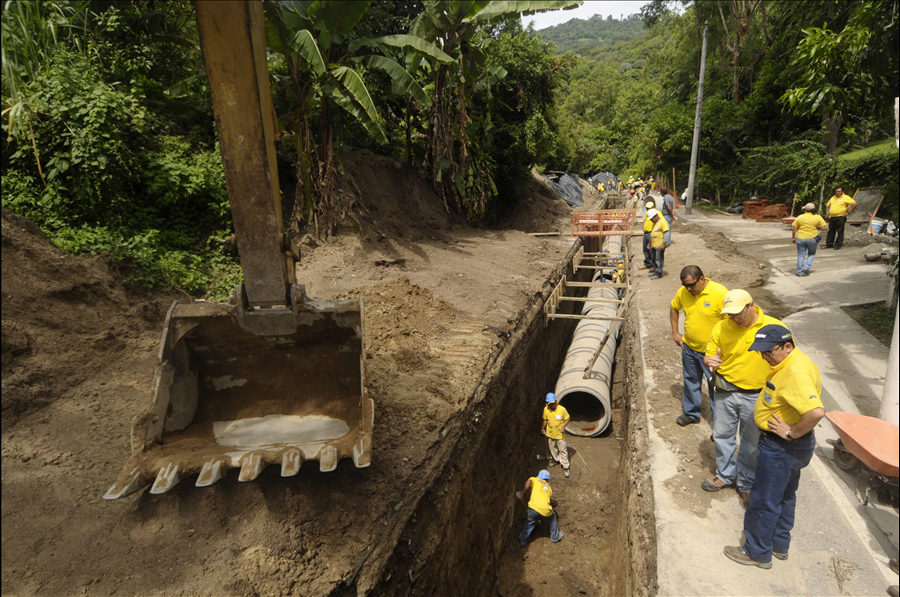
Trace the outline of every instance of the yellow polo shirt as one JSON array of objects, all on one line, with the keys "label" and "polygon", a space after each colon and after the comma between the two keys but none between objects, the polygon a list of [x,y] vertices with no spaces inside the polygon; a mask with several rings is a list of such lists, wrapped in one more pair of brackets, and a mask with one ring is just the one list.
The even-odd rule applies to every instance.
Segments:
[{"label": "yellow polo shirt", "polygon": [[818,228],[827,226],[826,222],[820,215],[807,212],[796,218],[792,225],[796,232],[796,238],[801,239],[806,239],[813,238],[818,235]]},{"label": "yellow polo shirt", "polygon": [[548,482],[537,477],[530,477],[532,484],[528,507],[534,510],[543,516],[550,516],[553,512],[550,502],[552,495],[552,490]]},{"label": "yellow polo shirt", "polygon": [[845,193],[839,198],[835,195],[830,198],[827,204],[827,208],[829,208],[829,217],[838,217],[845,216],[849,206],[857,204],[855,203],[857,202]]},{"label": "yellow polo shirt", "polygon": [[563,426],[569,419],[569,414],[565,408],[558,404],[555,410],[551,411],[547,406],[544,407],[543,414],[543,420],[547,421],[546,434],[548,438],[555,439],[563,439],[564,435]]},{"label": "yellow polo shirt", "polygon": [[653,226],[653,222],[648,218],[646,214],[645,214],[643,226],[643,232],[646,233],[650,233],[652,230]]},{"label": "yellow polo shirt", "polygon": [[787,358],[771,369],[765,386],[756,401],[754,411],[754,420],[759,429],[768,430],[768,420],[777,414],[788,425],[794,425],[804,413],[817,408],[824,408],[821,398],[822,389],[820,372],[816,364],[805,354],[795,348]]},{"label": "yellow polo shirt", "polygon": [[684,285],[680,287],[671,303],[671,308],[676,311],[685,311],[685,332],[683,338],[684,343],[690,348],[701,353],[705,351],[709,337],[715,325],[727,317],[721,313],[723,299],[728,290],[722,285],[709,279],[706,286],[698,296],[693,296]]},{"label": "yellow polo shirt", "polygon": [[770,366],[759,354],[748,350],[754,341],[756,332],[763,326],[773,324],[784,325],[780,320],[766,315],[758,305],[753,307],[758,316],[757,321],[748,329],[741,327],[728,318],[721,321],[715,325],[710,335],[705,354],[709,356],[716,355],[718,348],[722,350],[722,363],[717,371],[725,380],[744,390],[762,389],[769,373]]},{"label": "yellow polo shirt", "polygon": [[669,226],[667,221],[661,215],[654,225],[651,220],[652,227],[651,230],[651,248],[661,248],[664,244],[664,233],[669,231]]}]

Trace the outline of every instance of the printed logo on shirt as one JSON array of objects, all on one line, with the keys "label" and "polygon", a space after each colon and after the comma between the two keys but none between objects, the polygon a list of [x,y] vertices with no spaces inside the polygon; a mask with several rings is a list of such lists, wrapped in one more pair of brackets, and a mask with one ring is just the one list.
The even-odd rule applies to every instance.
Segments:
[{"label": "printed logo on shirt", "polygon": [[559,414],[558,414],[556,415],[555,416],[556,420],[561,420],[562,418],[563,417]]},{"label": "printed logo on shirt", "polygon": [[764,392],[764,399],[767,403],[771,404],[772,400],[772,395],[768,392]]},{"label": "printed logo on shirt", "polygon": [[712,306],[710,302],[705,302],[704,301],[703,306],[708,307]]},{"label": "printed logo on shirt", "polygon": [[809,395],[809,399],[812,400],[814,400],[818,398],[818,396],[814,394],[813,395]]},{"label": "printed logo on shirt", "polygon": [[547,492],[548,490],[549,492],[549,488],[546,484],[543,488],[543,491]]}]

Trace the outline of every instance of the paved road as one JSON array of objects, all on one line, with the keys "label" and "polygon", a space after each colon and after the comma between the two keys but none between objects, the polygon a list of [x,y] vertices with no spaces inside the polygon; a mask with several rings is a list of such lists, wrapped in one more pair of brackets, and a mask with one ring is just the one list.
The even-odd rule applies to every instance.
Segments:
[{"label": "paved road", "polygon": [[[657,516],[659,594],[664,595],[834,595],[884,595],[888,584],[897,584],[897,576],[887,569],[888,557],[897,557],[898,519],[895,509],[876,505],[863,507],[855,496],[855,478],[836,469],[831,458],[832,449],[824,441],[837,435],[826,421],[817,428],[817,455],[802,475],[792,557],[767,571],[730,564],[720,552],[733,536],[734,518],[743,516],[739,506],[715,501],[701,517],[678,503],[676,482],[681,454],[660,438],[652,413],[648,418],[651,440],[651,467]],[[685,218],[679,210],[682,221],[715,228],[739,245],[742,251],[772,265],[766,289],[783,302],[792,314],[784,318],[801,346],[822,369],[825,408],[877,416],[889,350],[847,315],[839,306],[883,300],[888,292],[884,264],[868,264],[863,258],[866,248],[819,251],[810,277],[796,278],[796,250],[790,242],[790,231],[783,225],[755,223],[724,216],[709,217],[697,210]],[[656,384],[670,384],[665,372],[647,369],[645,391],[649,393]],[[836,584],[835,565],[843,575],[842,586]],[[652,300],[648,298],[641,303],[642,316]]]}]

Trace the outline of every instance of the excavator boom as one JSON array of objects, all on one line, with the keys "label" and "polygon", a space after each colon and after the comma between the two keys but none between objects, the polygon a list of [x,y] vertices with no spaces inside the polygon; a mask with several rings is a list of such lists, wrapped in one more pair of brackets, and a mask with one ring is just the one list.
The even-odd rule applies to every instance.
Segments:
[{"label": "excavator boom", "polygon": [[294,255],[286,248],[274,146],[276,121],[270,93],[262,3],[250,2],[196,2],[197,17],[244,278],[229,304],[175,302],[169,310],[164,325],[149,410],[135,418],[132,429],[132,453],[105,499],[119,498],[152,484],[151,493],[166,493],[182,479],[197,473],[196,486],[207,486],[219,480],[232,468],[240,468],[239,481],[253,481],[268,464],[280,464],[282,476],[297,475],[304,460],[318,460],[320,472],[334,471],[342,458],[350,458],[358,468],[370,465],[374,409],[365,387],[364,311],[361,300],[317,301],[306,298],[303,287],[294,281]]}]

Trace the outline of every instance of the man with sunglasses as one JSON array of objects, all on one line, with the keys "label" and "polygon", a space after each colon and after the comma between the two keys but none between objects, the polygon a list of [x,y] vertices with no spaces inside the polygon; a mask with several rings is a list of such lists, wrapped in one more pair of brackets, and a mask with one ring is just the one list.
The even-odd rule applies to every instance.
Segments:
[{"label": "man with sunglasses", "polygon": [[[715,393],[716,409],[713,428],[716,458],[716,473],[712,479],[704,480],[701,485],[704,490],[714,492],[736,485],[744,504],[748,504],[755,477],[759,429],[754,421],[754,406],[769,374],[769,364],[757,354],[749,351],[759,330],[766,325],[782,325],[782,321],[764,314],[763,310],[754,304],[751,295],[744,290],[736,289],[724,295],[721,313],[728,317],[714,326],[706,347],[704,362],[715,375]],[[736,439],[740,432],[740,446],[738,450]]]},{"label": "man with sunglasses", "polygon": [[755,406],[754,419],[760,431],[756,476],[752,494],[744,519],[745,543],[741,546],[729,546],[724,549],[726,557],[741,564],[768,569],[772,567],[772,556],[781,560],[787,560],[795,514],[796,496],[801,470],[810,463],[815,447],[814,428],[826,413],[821,398],[821,377],[819,369],[811,359],[795,347],[791,332],[782,325],[768,325],[759,329],[749,350],[758,352],[771,368],[764,388],[758,396]]},{"label": "man with sunglasses", "polygon": [[[702,389],[702,379],[706,377],[711,414],[714,416],[714,391],[712,374],[704,363],[704,354],[709,337],[714,326],[727,316],[721,313],[724,298],[728,290],[722,285],[704,277],[702,270],[697,265],[689,265],[682,269],[680,276],[682,286],[677,292],[670,305],[670,320],[673,340],[682,350],[683,380],[683,412],[675,421],[683,427],[699,421],[701,413]],[[679,333],[679,313],[683,310],[685,314],[684,335]]]}]

